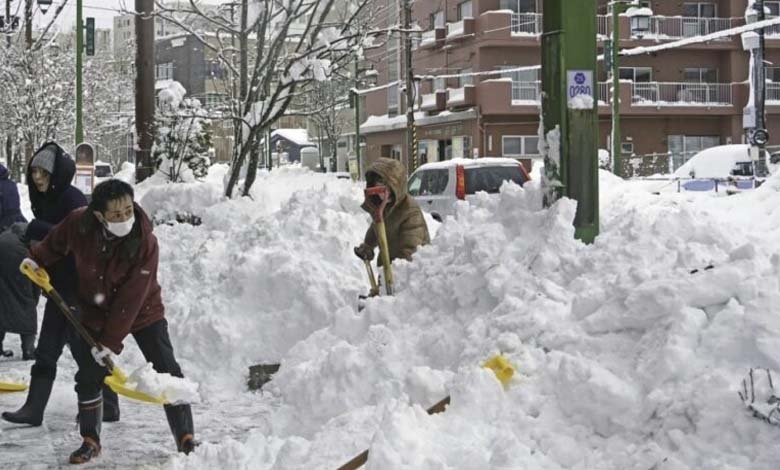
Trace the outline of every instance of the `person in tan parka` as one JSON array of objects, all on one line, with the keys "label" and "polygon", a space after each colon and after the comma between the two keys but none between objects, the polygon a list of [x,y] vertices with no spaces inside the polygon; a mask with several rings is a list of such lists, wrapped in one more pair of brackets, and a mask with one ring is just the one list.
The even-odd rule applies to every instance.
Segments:
[{"label": "person in tan parka", "polygon": [[[430,243],[430,238],[427,226],[421,209],[416,201],[407,194],[407,175],[406,168],[399,161],[387,158],[378,158],[365,173],[367,187],[373,187],[379,185],[387,185],[391,191],[391,198],[384,212],[384,216],[390,261],[399,258],[411,260],[413,254],[419,246]],[[354,249],[356,255],[360,258],[366,260],[373,260],[374,250],[378,243],[373,221],[366,233],[363,243]],[[372,214],[372,207],[365,201],[361,208]],[[378,266],[382,265],[381,256],[378,261]]]}]

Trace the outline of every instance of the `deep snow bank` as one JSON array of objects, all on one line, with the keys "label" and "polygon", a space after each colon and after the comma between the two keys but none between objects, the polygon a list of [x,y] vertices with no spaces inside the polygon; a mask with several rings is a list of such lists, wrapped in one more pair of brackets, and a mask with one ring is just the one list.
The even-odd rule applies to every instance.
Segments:
[{"label": "deep snow bank", "polygon": [[[767,234],[742,225],[743,211],[756,215],[775,210],[780,198],[769,190],[729,198],[693,199],[678,195],[654,196],[602,173],[602,235],[589,247],[572,239],[573,202],[564,199],[548,210],[541,210],[539,190],[506,186],[498,198],[483,197],[459,208],[459,217],[444,223],[432,245],[419,251],[414,263],[397,262],[398,296],[375,299],[358,315],[345,294],[321,311],[312,334],[282,353],[282,369],[267,388],[281,403],[270,419],[270,432],[250,435],[245,442],[205,443],[194,456],[172,458],[170,468],[206,468],[213,465],[268,469],[334,468],[370,445],[369,470],[513,468],[626,469],[774,468],[780,452],[774,443],[778,430],[755,420],[742,410],[735,389],[749,366],[763,365],[779,370],[780,323],[778,319],[780,255],[771,243],[749,244]],[[176,272],[195,272],[205,277],[187,290],[203,289],[208,305],[258,306],[258,324],[268,329],[272,345],[294,318],[267,313],[294,303],[280,283],[265,291],[254,281],[276,282],[254,268],[266,268],[275,254],[256,245],[280,240],[253,226],[195,263],[196,268],[167,266],[170,285],[185,284]],[[242,349],[250,330],[184,297],[173,310],[181,321],[204,325],[182,334],[193,342],[194,366],[213,365],[203,347],[219,356]],[[308,267],[333,275],[306,278],[314,290],[364,282],[347,248],[334,241],[310,259]],[[294,198],[273,220],[259,219],[276,229],[298,233],[288,214],[322,213],[306,209],[337,197],[341,189],[332,186]],[[331,233],[347,236],[346,224],[354,229],[354,237],[364,225],[352,201],[307,228],[328,239]],[[506,391],[479,363],[500,350],[514,362],[519,372]],[[210,277],[232,265],[222,260],[233,256],[254,264],[229,282]],[[449,393],[453,403],[446,413],[430,417],[422,410]],[[210,228],[224,226],[229,204],[210,216]],[[301,272],[280,271],[284,280],[300,279]],[[183,232],[178,229],[175,240],[184,247]],[[282,296],[279,304],[266,296]],[[230,339],[213,340],[217,333]]]},{"label": "deep snow bank", "polygon": [[368,217],[360,208],[360,188],[353,183],[299,168],[284,169],[260,173],[251,198],[227,200],[221,194],[221,180],[225,169],[216,167],[206,183],[166,184],[154,181],[142,184],[139,190],[141,204],[151,215],[160,218],[175,212],[187,211],[202,217],[202,226],[184,224],[160,225],[154,229],[161,246],[159,275],[173,341],[186,373],[202,383],[205,393],[230,392],[245,388],[246,369],[250,364],[278,362],[290,346],[331,322],[334,312],[346,305],[353,306],[365,282],[351,248],[367,227]]}]

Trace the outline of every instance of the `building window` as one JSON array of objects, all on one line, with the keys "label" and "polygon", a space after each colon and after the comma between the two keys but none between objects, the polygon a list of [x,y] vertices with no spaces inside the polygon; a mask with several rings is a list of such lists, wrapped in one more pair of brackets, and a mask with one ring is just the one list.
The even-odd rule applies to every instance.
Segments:
[{"label": "building window", "polygon": [[505,10],[511,10],[515,13],[534,13],[537,11],[536,6],[536,0],[500,0],[500,9]]},{"label": "building window", "polygon": [[766,77],[768,81],[775,82],[780,82],[780,67],[767,67],[766,70]]},{"label": "building window", "polygon": [[434,78],[433,83],[433,92],[437,91],[446,90],[447,88],[446,83],[446,79],[440,78]]},{"label": "building window", "polygon": [[702,67],[697,67],[693,68],[684,68],[683,78],[685,82],[702,83],[717,83],[718,79],[718,71],[716,68]]},{"label": "building window", "polygon": [[173,62],[158,64],[155,65],[155,80],[162,80],[173,79]]},{"label": "building window", "polygon": [[634,146],[632,142],[622,142],[621,145],[621,153],[623,154],[627,154],[631,155],[634,154]]},{"label": "building window", "polygon": [[472,74],[474,69],[470,68],[460,70],[459,74],[463,76],[458,76],[458,87],[461,88],[467,85],[473,85],[474,81],[474,77],[466,74]]},{"label": "building window", "polygon": [[397,160],[401,160],[402,154],[402,146],[399,144],[395,144],[394,146],[393,144],[391,151],[390,158]]},{"label": "building window", "polygon": [[387,89],[387,101],[388,115],[392,117],[398,114],[399,94],[399,88],[397,83]]},{"label": "building window", "polygon": [[705,149],[720,145],[720,136],[699,136],[677,135],[670,135],[667,139],[668,152],[672,155],[673,165],[673,169],[677,169],[697,153]]},{"label": "building window", "polygon": [[683,17],[708,18],[715,18],[717,15],[717,8],[716,4],[707,2],[685,2],[683,5]]},{"label": "building window", "polygon": [[539,154],[538,147],[538,136],[534,135],[533,136],[528,135],[524,136],[502,136],[502,156],[511,157],[517,157],[537,155]]},{"label": "building window", "polygon": [[471,0],[466,1],[458,5],[458,21],[462,20],[465,18],[473,18],[473,5]]},{"label": "building window", "polygon": [[446,22],[445,15],[444,11],[438,11],[431,14],[430,17],[430,29],[440,28],[444,28]]},{"label": "building window", "polygon": [[636,83],[646,83],[652,81],[652,68],[648,67],[621,67],[619,71],[619,75],[621,80],[630,80]]}]

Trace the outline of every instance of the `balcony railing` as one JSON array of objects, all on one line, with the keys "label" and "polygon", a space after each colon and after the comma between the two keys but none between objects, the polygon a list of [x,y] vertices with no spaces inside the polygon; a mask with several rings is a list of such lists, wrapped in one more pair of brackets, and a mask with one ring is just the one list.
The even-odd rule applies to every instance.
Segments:
[{"label": "balcony railing", "polygon": [[776,105],[780,105],[780,82],[767,82],[766,87],[766,101]]},{"label": "balcony railing", "polygon": [[540,101],[541,97],[541,81],[526,82],[514,81],[512,83],[512,102],[536,103]]},{"label": "balcony railing", "polygon": [[677,83],[645,82],[645,83],[632,83],[632,104],[637,105],[668,106],[729,106],[733,104],[732,95],[732,84],[726,83]]},{"label": "balcony railing", "polygon": [[[688,17],[677,16],[673,17],[659,16],[651,16],[650,31],[644,38],[665,39],[676,39],[693,37],[712,33],[732,28],[742,24],[744,21],[739,18],[710,18]],[[725,40],[730,40],[730,38],[722,38]]]},{"label": "balcony railing", "polygon": [[[774,37],[774,39],[777,39],[777,36],[780,36],[780,25],[776,25],[764,29],[766,35],[772,37]],[[772,15],[768,15],[766,19],[771,19],[776,17]]]},{"label": "balcony railing", "polygon": [[511,30],[513,34],[524,35],[538,35],[542,33],[542,14],[538,13],[513,13],[511,21]]},{"label": "balcony railing", "polygon": [[436,30],[434,29],[430,29],[432,30],[424,31],[421,36],[421,41],[420,45],[422,46],[434,43],[436,40]]},{"label": "balcony railing", "polygon": [[447,38],[452,37],[464,34],[464,22],[465,21],[461,20],[456,22],[447,24]]}]

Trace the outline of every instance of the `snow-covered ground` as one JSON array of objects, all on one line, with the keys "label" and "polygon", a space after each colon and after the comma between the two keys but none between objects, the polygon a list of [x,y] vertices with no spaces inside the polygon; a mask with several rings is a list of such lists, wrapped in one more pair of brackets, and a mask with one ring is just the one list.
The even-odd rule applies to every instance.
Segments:
[{"label": "snow-covered ground", "polygon": [[[208,182],[163,186],[152,181],[138,186],[138,196],[145,208],[161,219],[170,219],[176,209],[200,216],[203,225],[170,224],[155,228],[161,245],[160,276],[173,343],[185,374],[200,384],[202,399],[194,408],[197,433],[203,444],[191,457],[177,456],[161,409],[122,400],[122,422],[104,425],[104,452],[90,468],[235,469],[334,469],[365,449],[370,449],[367,470],[582,469],[653,470],[777,468],[780,429],[750,417],[736,394],[747,369],[758,365],[780,371],[780,246],[780,179],[772,179],[759,189],[729,197],[668,193],[653,195],[639,185],[601,174],[601,235],[590,247],[573,240],[574,203],[566,199],[543,211],[538,187],[505,186],[500,195],[465,203],[439,228],[432,244],[418,251],[414,263],[395,262],[397,296],[372,299],[360,314],[356,309],[356,296],[368,289],[364,271],[351,251],[369,222],[360,208],[360,185],[291,167],[260,175],[251,199],[224,200],[219,194],[225,168],[214,168]],[[80,442],[74,422],[73,361],[66,352],[42,429],[0,423],[3,468],[65,468],[67,455]],[[280,372],[258,394],[245,391],[247,369],[250,364],[281,362]],[[501,351],[518,370],[506,389],[480,363]],[[142,357],[130,338],[119,363],[129,370],[143,364]],[[0,377],[25,374],[30,363],[0,361]],[[424,409],[448,395],[453,402],[445,413],[428,417]],[[17,408],[25,394],[0,394],[0,409]],[[6,345],[19,350],[15,336]]]}]

